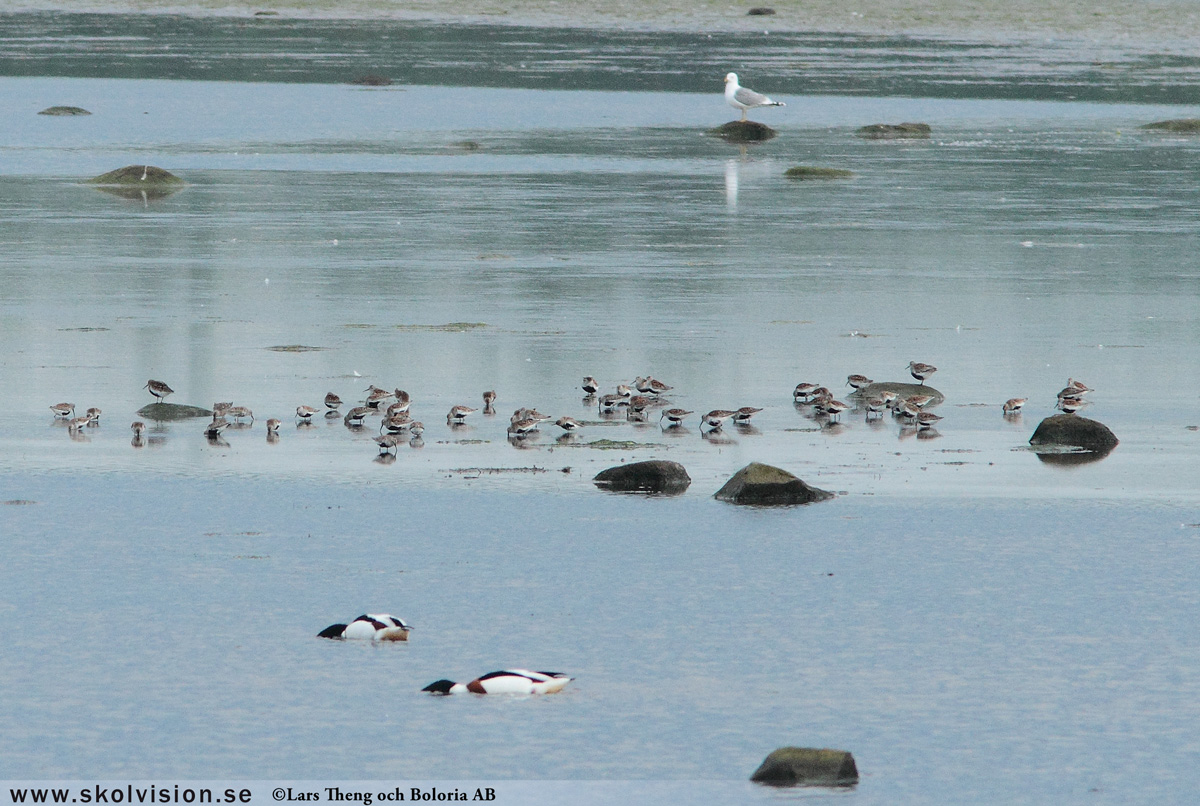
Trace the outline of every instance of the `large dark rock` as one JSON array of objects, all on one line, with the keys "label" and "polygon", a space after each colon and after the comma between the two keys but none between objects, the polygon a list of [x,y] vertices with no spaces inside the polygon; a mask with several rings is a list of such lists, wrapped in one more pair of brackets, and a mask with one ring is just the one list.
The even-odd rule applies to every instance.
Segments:
[{"label": "large dark rock", "polygon": [[909,123],[895,124],[873,124],[859,128],[856,132],[858,136],[868,139],[928,139],[931,135],[931,127],[924,123]]},{"label": "large dark rock", "polygon": [[928,385],[904,382],[876,382],[851,392],[849,397],[861,400],[867,400],[880,395],[886,391],[894,392],[901,400],[913,395],[930,395],[933,399],[924,408],[934,407],[945,401],[944,395],[938,390]]},{"label": "large dark rock", "polygon": [[187,405],[170,403],[159,401],[145,406],[137,412],[138,417],[159,421],[170,421],[206,417],[211,417],[213,412],[209,409]]},{"label": "large dark rock", "polygon": [[801,505],[834,498],[834,493],[813,487],[787,471],[762,463],[752,463],[733,475],[713,497],[734,504],[772,506]]},{"label": "large dark rock", "polygon": [[777,131],[768,126],[755,121],[745,120],[739,120],[726,123],[719,127],[710,130],[709,134],[734,143],[760,142],[772,139],[777,136]]},{"label": "large dark rock", "polygon": [[1120,442],[1108,427],[1096,421],[1073,414],[1061,414],[1046,418],[1038,425],[1029,441],[1032,446],[1067,446],[1081,448],[1089,451],[1108,453]]},{"label": "large dark rock", "polygon": [[110,185],[145,187],[179,186],[184,184],[184,180],[164,169],[149,165],[130,165],[106,173],[87,181],[92,184],[99,185]]},{"label": "large dark rock", "polygon": [[602,471],[594,477],[593,481],[598,487],[615,492],[633,492],[671,494],[683,493],[690,485],[691,479],[683,466],[675,462],[663,460],[650,460],[616,466]]},{"label": "large dark rock", "polygon": [[772,786],[854,786],[860,780],[852,753],[840,750],[791,747],[782,747],[770,753],[751,777],[751,781]]}]

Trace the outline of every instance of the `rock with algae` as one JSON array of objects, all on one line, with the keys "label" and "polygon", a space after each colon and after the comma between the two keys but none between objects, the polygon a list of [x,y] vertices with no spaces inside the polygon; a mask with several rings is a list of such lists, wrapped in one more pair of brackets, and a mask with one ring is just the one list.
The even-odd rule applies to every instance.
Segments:
[{"label": "rock with algae", "polygon": [[598,487],[615,492],[628,492],[657,493],[669,495],[683,493],[690,485],[691,479],[684,467],[676,462],[664,460],[651,460],[616,466],[602,471],[592,480]]},{"label": "rock with algae", "polygon": [[83,108],[75,106],[52,106],[42,110],[37,114],[48,116],[87,116],[93,113]]},{"label": "rock with algae", "polygon": [[205,408],[187,405],[170,403],[159,401],[145,406],[137,412],[139,417],[159,421],[171,421],[212,416],[212,411]]},{"label": "rock with algae", "polygon": [[852,753],[840,750],[793,747],[782,747],[770,753],[751,777],[751,781],[772,786],[814,786],[847,787],[856,785],[860,779]]},{"label": "rock with algae", "polygon": [[927,124],[921,123],[906,122],[897,124],[873,124],[861,127],[855,132],[858,136],[867,139],[927,139],[931,137],[932,128]]},{"label": "rock with algae", "polygon": [[1180,134],[1200,134],[1200,119],[1190,118],[1172,119],[1155,122],[1143,125],[1139,128],[1146,130]]},{"label": "rock with algae", "polygon": [[860,400],[868,400],[879,396],[885,392],[891,392],[901,399],[916,395],[926,395],[933,398],[922,407],[930,408],[945,402],[944,394],[935,388],[922,384],[903,382],[876,382],[855,390],[848,396]]},{"label": "rock with algae", "polygon": [[719,500],[741,505],[780,506],[802,505],[834,498],[834,493],[811,486],[791,473],[770,465],[754,462],[739,470],[714,496]]},{"label": "rock with algae", "polygon": [[184,180],[164,169],[149,165],[130,165],[106,173],[89,180],[89,184],[110,186],[158,188],[167,187],[175,188],[184,184]]}]

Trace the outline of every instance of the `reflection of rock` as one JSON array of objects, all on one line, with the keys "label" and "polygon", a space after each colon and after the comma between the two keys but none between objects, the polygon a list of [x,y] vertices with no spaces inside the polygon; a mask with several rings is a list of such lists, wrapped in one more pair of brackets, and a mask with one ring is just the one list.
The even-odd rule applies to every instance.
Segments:
[{"label": "reflection of rock", "polygon": [[744,121],[738,120],[729,122],[719,127],[709,130],[709,134],[723,139],[729,142],[737,143],[760,142],[769,140],[777,136],[777,132],[767,125],[754,121],[748,120]]},{"label": "reflection of rock", "polygon": [[1061,414],[1046,418],[1038,426],[1030,439],[1030,444],[1036,448],[1042,446],[1066,446],[1082,448],[1088,451],[1108,453],[1118,444],[1118,440],[1110,429],[1096,421],[1073,414]]},{"label": "reflection of rock", "polygon": [[1170,119],[1143,125],[1139,128],[1147,130],[1181,134],[1200,134],[1200,119]]},{"label": "reflection of rock", "polygon": [[183,180],[163,169],[148,165],[131,165],[101,175],[87,181],[92,185],[105,192],[125,198],[147,200],[163,198],[181,189],[186,184]]},{"label": "reflection of rock", "polygon": [[875,397],[879,397],[883,392],[894,392],[900,400],[915,395],[930,395],[933,399],[922,408],[930,408],[938,405],[945,400],[943,393],[930,386],[916,383],[898,382],[876,382],[851,392],[848,397],[858,400],[868,400]]},{"label": "reflection of rock", "polygon": [[1108,456],[1112,450],[1094,451],[1079,449],[1063,449],[1051,450],[1041,449],[1035,451],[1038,458],[1044,464],[1066,467],[1077,466],[1099,461]]},{"label": "reflection of rock", "polygon": [[813,166],[796,166],[785,170],[785,177],[798,180],[820,180],[852,178],[855,174],[850,170]]},{"label": "reflection of rock", "polygon": [[212,410],[199,407],[163,402],[155,402],[145,406],[137,412],[138,416],[158,421],[170,421],[212,416]]},{"label": "reflection of rock", "polygon": [[91,115],[91,112],[80,107],[72,106],[53,106],[42,110],[37,114],[49,116],[84,116]]},{"label": "reflection of rock", "polygon": [[353,84],[363,86],[390,86],[392,83],[391,79],[385,76],[377,74],[367,74],[357,77],[350,82]]},{"label": "reflection of rock", "polygon": [[773,506],[782,505],[797,505],[826,500],[835,497],[833,493],[812,487],[791,473],[769,465],[758,463],[751,463],[733,475],[715,495],[717,499],[736,504]]},{"label": "reflection of rock", "polygon": [[676,494],[684,492],[691,483],[690,477],[683,466],[675,462],[663,460],[650,460],[612,467],[600,472],[593,480],[597,486],[615,492],[642,492]]},{"label": "reflection of rock", "polygon": [[931,127],[924,123],[902,123],[898,124],[873,124],[859,128],[856,132],[858,136],[868,139],[928,139],[931,135]]},{"label": "reflection of rock", "polygon": [[782,747],[770,753],[751,777],[751,781],[773,786],[854,786],[860,778],[852,753],[838,750],[791,747]]}]

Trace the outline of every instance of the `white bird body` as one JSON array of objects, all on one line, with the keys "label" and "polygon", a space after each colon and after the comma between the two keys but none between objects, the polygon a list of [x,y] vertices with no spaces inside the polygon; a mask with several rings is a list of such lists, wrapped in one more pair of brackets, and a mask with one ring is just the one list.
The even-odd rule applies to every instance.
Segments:
[{"label": "white bird body", "polygon": [[462,693],[493,694],[546,694],[560,692],[573,678],[561,673],[553,672],[539,672],[522,669],[511,669],[489,673],[465,684],[443,679],[435,682],[424,688],[423,691],[445,695]]},{"label": "white bird body", "polygon": [[786,106],[781,102],[774,101],[767,96],[739,85],[737,73],[729,72],[725,78],[725,99],[728,104],[742,112],[742,120],[746,121],[746,110],[766,106]]}]

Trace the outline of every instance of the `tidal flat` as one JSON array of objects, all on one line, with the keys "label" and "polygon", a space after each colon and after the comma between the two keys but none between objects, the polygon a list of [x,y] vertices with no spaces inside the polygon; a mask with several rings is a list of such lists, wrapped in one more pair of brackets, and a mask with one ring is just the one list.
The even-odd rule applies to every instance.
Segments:
[{"label": "tidal flat", "polygon": [[[715,62],[709,92],[681,89],[685,71],[661,55],[689,40],[665,32],[627,50],[669,77],[644,83],[582,60],[556,78],[473,65],[476,81],[350,85],[367,59],[304,60],[296,39],[263,62],[261,80],[215,80],[241,56],[218,46],[174,75],[134,74],[172,48],[232,40],[220,20],[203,37],[130,16],[147,60],[80,54],[55,69],[0,58],[9,115],[0,152],[0,328],[6,344],[0,379],[13,393],[0,415],[0,610],[12,628],[0,669],[0,777],[344,777],[351,759],[371,778],[713,781],[708,803],[777,798],[744,782],[768,751],[789,744],[850,749],[864,777],[845,797],[861,803],[1186,801],[1200,786],[1194,762],[1200,663],[1195,650],[1200,373],[1194,175],[1200,140],[1138,127],[1188,113],[1192,74],[1147,61],[1156,90],[1106,74],[1074,75],[985,71],[958,89],[897,96],[864,69],[872,43],[848,38],[811,80],[846,92],[798,92],[799,66],[753,83],[789,105],[753,114],[780,132],[767,144],[734,147],[706,133],[737,114],[723,105]],[[817,381],[845,396],[848,373],[904,382],[912,360],[934,363],[943,419],[931,433],[848,413],[831,425],[791,399],[798,381]],[[750,427],[703,434],[695,418],[678,429],[602,416],[579,387],[587,374],[609,389],[648,373],[670,384],[669,405],[695,410],[761,406]],[[356,406],[370,384],[408,390],[425,435],[382,462],[370,435],[334,419],[298,426],[290,413],[334,391]],[[1081,413],[1112,427],[1121,444],[1095,462],[1059,464],[1029,451],[1028,439],[1070,376],[1095,387]],[[710,496],[750,461],[770,462],[838,495],[831,502],[781,509],[731,507]],[[577,677],[562,694],[536,698],[430,698],[420,687],[511,666],[559,669]],[[247,405],[257,419],[211,443],[202,420],[151,421],[140,447],[128,431],[152,377],[171,384],[170,403]],[[652,457],[683,463],[693,483],[678,497],[613,496],[590,482],[602,468]],[[414,624],[410,643],[385,647],[317,640],[325,625],[381,610]],[[168,169],[186,184],[164,196],[112,196],[86,180],[139,163]],[[508,414],[522,405],[586,423],[566,438],[549,422],[528,439],[507,439]],[[928,122],[927,141],[870,141],[854,134],[864,124]],[[48,407],[63,400],[103,409],[99,424],[72,435]],[[451,428],[444,414],[493,388],[498,411]],[[851,171],[847,180],[796,183],[784,174],[798,164]],[[360,27],[307,21],[335,53]],[[52,16],[63,32],[119,28],[112,18]],[[937,71],[914,70],[904,87],[942,87]],[[70,103],[93,114],[55,118],[37,111]],[[1020,418],[1002,417],[1002,402],[1028,396]],[[279,441],[265,439],[265,418],[283,419]],[[464,44],[484,28],[454,29]]]}]

